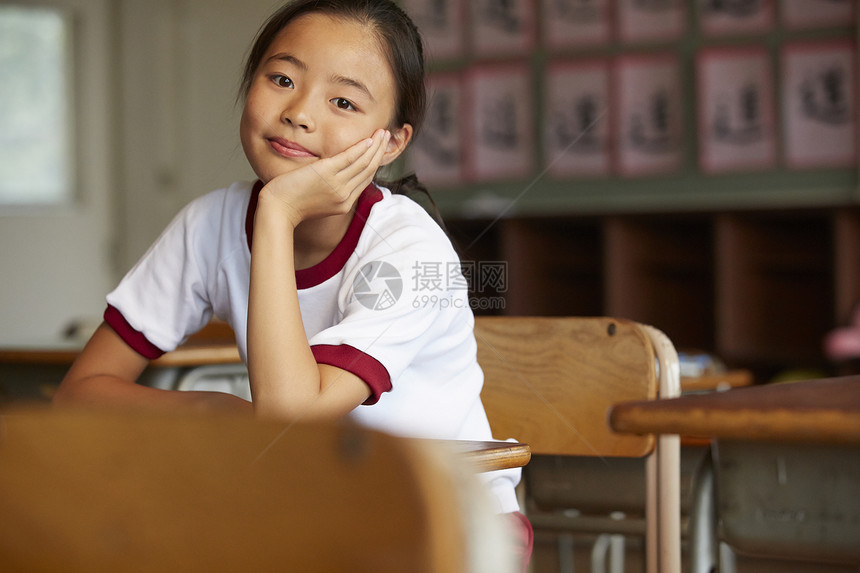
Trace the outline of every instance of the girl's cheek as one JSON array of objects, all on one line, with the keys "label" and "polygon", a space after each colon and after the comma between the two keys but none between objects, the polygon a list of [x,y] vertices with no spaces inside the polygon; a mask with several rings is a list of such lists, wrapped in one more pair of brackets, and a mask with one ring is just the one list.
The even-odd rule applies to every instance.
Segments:
[{"label": "girl's cheek", "polygon": [[245,132],[252,128],[255,122],[254,121],[255,116],[252,111],[248,104],[246,103],[241,116],[240,121],[240,131]]},{"label": "girl's cheek", "polygon": [[256,91],[253,86],[247,96],[243,109],[243,119],[246,118],[255,122],[261,121],[262,117],[262,104],[257,95]]}]

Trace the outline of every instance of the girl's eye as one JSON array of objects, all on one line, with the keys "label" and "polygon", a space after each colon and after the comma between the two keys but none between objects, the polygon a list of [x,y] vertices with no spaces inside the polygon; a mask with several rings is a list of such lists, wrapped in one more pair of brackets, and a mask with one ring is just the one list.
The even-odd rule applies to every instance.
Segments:
[{"label": "girl's eye", "polygon": [[351,110],[355,111],[356,109],[351,102],[342,97],[338,97],[331,100],[331,101],[337,108],[345,110]]},{"label": "girl's eye", "polygon": [[275,75],[271,78],[274,83],[280,87],[289,88],[293,88],[294,84],[290,78],[282,75]]}]

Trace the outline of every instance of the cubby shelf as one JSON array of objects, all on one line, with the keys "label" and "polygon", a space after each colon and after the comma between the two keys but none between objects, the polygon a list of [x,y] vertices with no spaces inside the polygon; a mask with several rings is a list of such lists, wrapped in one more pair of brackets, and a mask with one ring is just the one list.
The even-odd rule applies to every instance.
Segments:
[{"label": "cubby shelf", "polygon": [[515,315],[606,315],[624,317],[653,325],[665,331],[678,347],[710,351],[734,367],[749,367],[764,377],[791,368],[828,368],[820,346],[824,335],[846,319],[860,296],[860,207],[762,210],[710,213],[622,214],[584,216],[520,217],[497,220],[453,219],[447,223],[466,260],[506,261],[508,277],[503,308],[492,311]]}]

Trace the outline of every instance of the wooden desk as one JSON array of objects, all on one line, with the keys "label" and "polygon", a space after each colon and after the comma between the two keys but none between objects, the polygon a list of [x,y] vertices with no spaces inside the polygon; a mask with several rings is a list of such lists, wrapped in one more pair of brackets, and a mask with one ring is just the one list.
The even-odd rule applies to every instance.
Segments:
[{"label": "wooden desk", "polygon": [[860,444],[860,375],[733,389],[723,392],[684,396],[665,400],[631,402],[618,404],[610,409],[609,423],[614,431],[630,433],[680,434],[686,436],[791,442]]},{"label": "wooden desk", "polygon": [[[4,387],[10,395],[29,400],[42,400],[49,399],[66,372],[83,348],[83,343],[58,340],[51,343],[22,345],[0,348],[0,403],[4,402]],[[226,338],[194,336],[177,349],[151,361],[139,380],[142,384],[171,390],[183,376],[193,369],[203,366],[242,364],[236,344]]]},{"label": "wooden desk", "polygon": [[753,376],[751,371],[743,369],[730,370],[723,373],[698,376],[681,376],[680,380],[682,393],[719,390],[724,390],[730,388],[743,387],[753,385]]},{"label": "wooden desk", "polygon": [[[860,445],[860,375],[749,387],[651,402],[629,402],[612,407],[608,420],[614,431],[691,435],[714,439],[719,452],[713,459],[709,456],[696,474],[691,494],[689,541],[692,573],[705,573],[720,569],[720,540],[741,552],[809,561],[838,559],[854,563],[860,556],[856,548],[858,507],[856,503],[856,446]],[[830,489],[825,496],[821,492],[822,482]]]},{"label": "wooden desk", "polygon": [[[241,363],[233,332],[227,323],[216,319],[211,321],[200,331],[190,336],[186,342],[178,348],[151,362],[150,366],[157,368],[177,368],[224,364],[236,364]],[[21,344],[0,349],[0,365],[29,366],[56,366],[69,367],[83,348],[83,341],[74,341],[59,339],[35,344]]]},{"label": "wooden desk", "polygon": [[529,463],[531,456],[530,448],[527,444],[521,443],[490,441],[461,441],[453,440],[441,442],[447,447],[452,449],[456,453],[463,456],[466,460],[477,467],[477,471],[482,472],[522,467]]},{"label": "wooden desk", "polygon": [[[150,366],[158,368],[191,367],[204,365],[241,363],[241,359],[235,344],[220,342],[216,343],[208,342],[195,342],[191,341],[151,362]],[[31,365],[70,366],[80,353],[82,346],[76,344],[62,343],[0,348],[0,364],[11,365]]]}]

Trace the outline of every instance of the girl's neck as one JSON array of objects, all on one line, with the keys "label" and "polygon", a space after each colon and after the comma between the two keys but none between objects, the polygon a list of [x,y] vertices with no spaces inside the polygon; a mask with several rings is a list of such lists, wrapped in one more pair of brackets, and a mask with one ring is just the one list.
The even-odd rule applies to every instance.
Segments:
[{"label": "girl's neck", "polygon": [[309,268],[318,264],[331,254],[343,238],[354,216],[354,207],[349,213],[304,221],[294,230],[294,253],[295,269],[300,270]]}]

